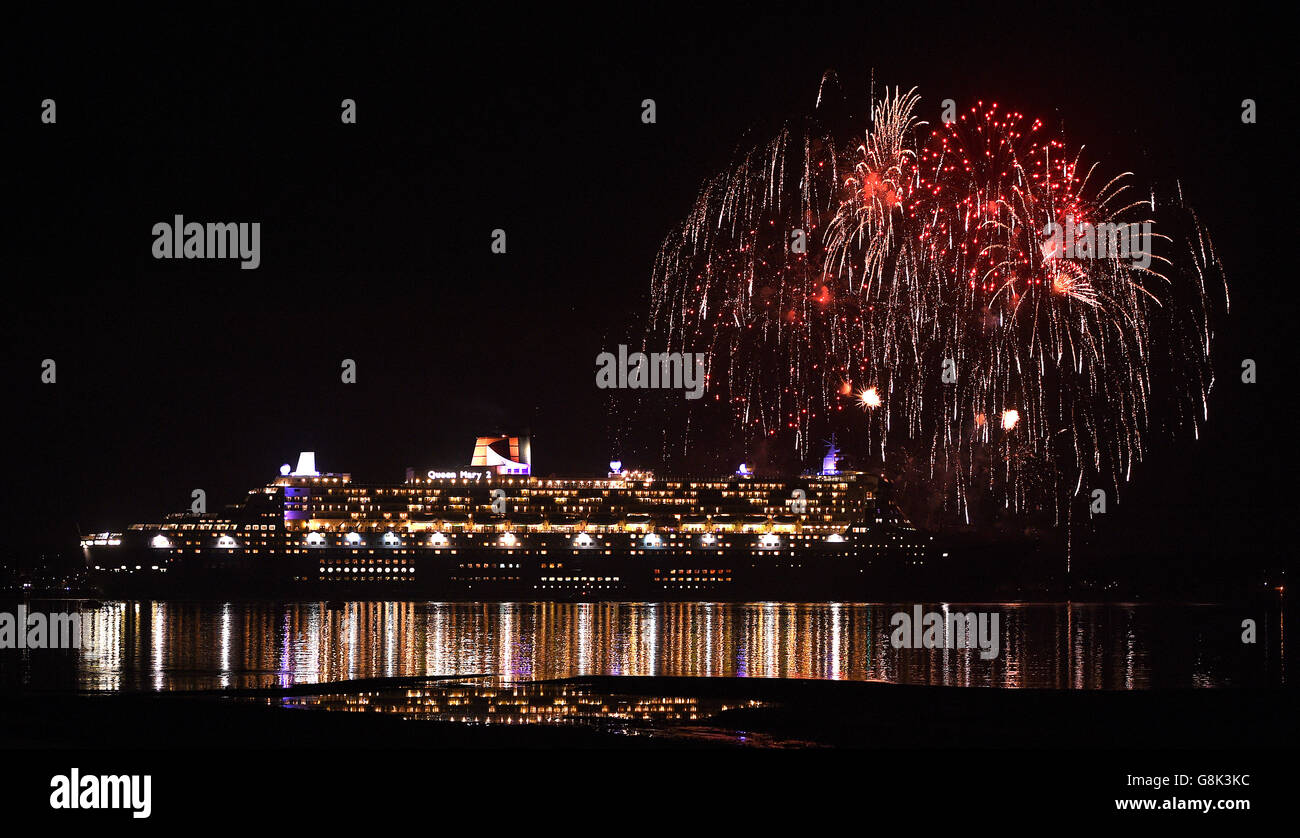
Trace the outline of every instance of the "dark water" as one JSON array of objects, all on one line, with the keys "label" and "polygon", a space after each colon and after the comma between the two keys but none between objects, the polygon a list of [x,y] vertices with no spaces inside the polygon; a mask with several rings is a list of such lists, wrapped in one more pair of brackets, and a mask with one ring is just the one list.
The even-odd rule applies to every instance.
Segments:
[{"label": "dark water", "polygon": [[[1285,683],[1281,610],[1275,606],[1075,604],[926,604],[923,609],[997,612],[1000,624],[998,657],[983,660],[977,649],[895,649],[891,644],[891,616],[913,604],[759,603],[351,603],[334,610],[321,603],[112,602],[90,607],[75,603],[37,602],[30,608],[51,611],[81,608],[84,646],[78,650],[0,650],[0,685],[9,689],[161,690],[283,686],[374,677],[494,675],[511,682],[588,675],[727,676],[871,680],[913,684],[1084,689],[1263,686]],[[1241,641],[1243,619],[1256,620],[1258,643]]]}]

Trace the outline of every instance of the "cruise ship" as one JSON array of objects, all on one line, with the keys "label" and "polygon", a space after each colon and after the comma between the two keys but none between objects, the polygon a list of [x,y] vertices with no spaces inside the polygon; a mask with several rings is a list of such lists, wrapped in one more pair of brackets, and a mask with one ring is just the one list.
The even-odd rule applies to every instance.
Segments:
[{"label": "cruise ship", "polygon": [[409,467],[402,482],[360,483],[346,473],[319,473],[314,452],[300,453],[296,467],[282,465],[279,476],[221,512],[192,511],[81,538],[90,576],[105,595],[139,597],[188,596],[470,600],[850,600],[905,595],[941,579],[950,557],[931,536],[919,532],[887,498],[889,484],[877,475],[838,468],[839,453],[832,441],[819,469],[790,479],[761,476],[743,464],[734,473],[715,477],[672,477],[626,468],[615,460],[603,476],[567,478],[532,475],[530,442],[526,436],[478,437],[469,466],[421,471]]}]

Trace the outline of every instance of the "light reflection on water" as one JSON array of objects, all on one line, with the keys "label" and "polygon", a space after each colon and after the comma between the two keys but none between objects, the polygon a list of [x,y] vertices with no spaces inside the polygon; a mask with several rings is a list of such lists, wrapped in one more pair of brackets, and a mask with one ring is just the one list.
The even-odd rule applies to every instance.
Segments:
[{"label": "light reflection on water", "polygon": [[615,722],[627,725],[677,725],[700,722],[723,710],[766,706],[765,702],[751,699],[725,700],[692,696],[630,695],[604,693],[585,684],[566,681],[518,682],[497,676],[459,681],[433,681],[414,687],[248,699],[284,708],[317,708],[343,712],[375,712],[415,720],[440,720],[474,724],[604,724]]},{"label": "light reflection on water", "polygon": [[[994,660],[981,660],[977,649],[893,649],[890,618],[913,604],[777,603],[465,603],[359,602],[332,610],[323,603],[112,602],[83,608],[83,649],[74,652],[28,651],[0,653],[0,686],[50,689],[157,690],[265,687],[380,677],[492,674],[519,681],[590,675],[780,677],[887,681],[896,683],[1072,689],[1144,689],[1154,687],[1264,686],[1283,683],[1279,608],[1255,606],[1076,604],[986,604],[950,606],[953,610],[998,612],[1001,650]],[[1241,620],[1256,619],[1259,638],[1254,646],[1241,643]]]},{"label": "light reflection on water", "polygon": [[797,748],[820,747],[820,743],[751,730],[739,731],[715,715],[728,711],[772,707],[774,703],[756,699],[647,694],[623,694],[576,681],[514,681],[506,677],[488,676],[476,678],[426,681],[410,686],[293,695],[242,697],[236,700],[284,709],[310,709],[341,713],[369,713],[416,721],[435,721],[477,726],[557,726],[587,728],[631,737],[650,736],[660,744],[672,741],[733,746]]}]

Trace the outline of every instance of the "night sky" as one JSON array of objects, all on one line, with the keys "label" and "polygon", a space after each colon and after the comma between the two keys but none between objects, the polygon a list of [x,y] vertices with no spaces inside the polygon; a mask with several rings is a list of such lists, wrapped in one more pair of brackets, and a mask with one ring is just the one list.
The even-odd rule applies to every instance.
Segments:
[{"label": "night sky", "polygon": [[[191,488],[205,488],[211,510],[268,481],[301,450],[315,450],[321,470],[351,472],[356,480],[401,481],[404,467],[464,466],[476,434],[531,428],[535,473],[597,473],[614,454],[630,465],[655,465],[657,428],[619,429],[593,379],[595,355],[639,334],[657,245],[690,208],[699,184],[745,146],[810,108],[824,71],[834,69],[845,96],[864,102],[871,84],[920,88],[922,117],[936,119],[939,99],[994,101],[1056,124],[1110,172],[1133,170],[1142,184],[1181,185],[1212,236],[1228,271],[1233,311],[1220,330],[1209,427],[1201,440],[1157,445],[1096,539],[1101,552],[1183,554],[1240,563],[1266,556],[1292,505],[1281,479],[1293,449],[1282,436],[1279,402],[1289,367],[1293,278],[1274,245],[1295,240],[1265,205],[1295,179],[1278,150],[1291,136],[1274,90],[1285,76],[1259,22],[1139,14],[1102,5],[1058,21],[1033,14],[947,14],[928,5],[896,13],[874,8],[841,14],[657,11],[654,16],[536,14],[532,19],[480,11],[419,24],[270,22],[179,28],[156,37],[42,26],[23,38],[5,84],[9,195],[4,373],[10,384],[4,554],[13,563],[74,546],[79,532],[114,529],[188,507]],[[242,272],[235,263],[152,259],[152,225],[180,213],[194,221],[261,221],[262,267]],[[340,99],[357,100],[358,125],[340,125]],[[1244,357],[1259,362],[1260,384],[1239,384]],[[1240,101],[1259,100],[1259,125],[1242,125]],[[39,124],[43,98],[56,98],[58,125]],[[41,359],[57,360],[58,384],[40,384]],[[340,383],[341,359],[357,360],[358,384]],[[492,229],[507,230],[508,254],[489,252]],[[641,124],[640,102],[656,99],[658,124]]]}]

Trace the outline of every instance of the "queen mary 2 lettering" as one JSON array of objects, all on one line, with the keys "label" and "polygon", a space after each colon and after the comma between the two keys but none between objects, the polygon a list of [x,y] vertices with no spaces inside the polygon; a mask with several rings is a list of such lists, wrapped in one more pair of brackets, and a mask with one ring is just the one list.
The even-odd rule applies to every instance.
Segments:
[{"label": "queen mary 2 lettering", "polygon": [[888,482],[872,474],[838,468],[834,448],[816,471],[793,477],[764,476],[744,467],[729,475],[667,477],[610,463],[610,471],[589,477],[545,477],[533,475],[528,437],[479,437],[468,468],[407,469],[404,482],[361,483],[348,474],[317,471],[315,452],[303,452],[296,468],[285,464],[277,477],[221,512],[177,513],[115,533],[88,534],[81,541],[92,576],[106,594],[128,596],[208,595],[391,598],[578,600],[661,599],[709,600],[817,598],[834,600],[876,598],[929,589],[943,577],[949,554],[930,536],[917,531],[888,499]]}]

